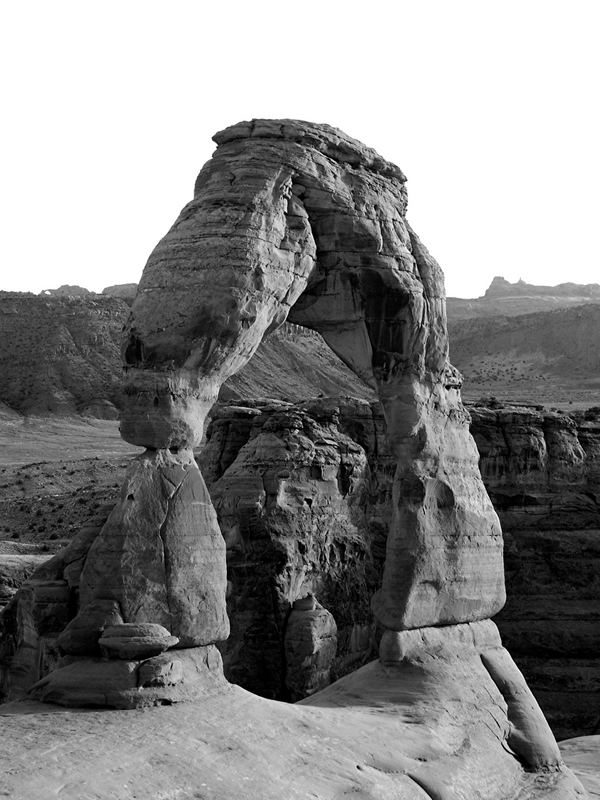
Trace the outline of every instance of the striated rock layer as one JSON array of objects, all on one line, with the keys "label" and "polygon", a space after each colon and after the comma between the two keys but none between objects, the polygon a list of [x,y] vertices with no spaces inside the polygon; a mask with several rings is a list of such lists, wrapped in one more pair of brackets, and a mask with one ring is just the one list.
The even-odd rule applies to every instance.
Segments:
[{"label": "striated rock layer", "polygon": [[389,440],[398,463],[387,558],[380,590],[374,600],[375,613],[386,627],[399,629],[487,618],[504,604],[501,529],[478,472],[477,455],[459,397],[459,379],[449,364],[442,271],[407,224],[405,178],[399,169],[362,144],[329,127],[291,121],[256,120],[231,127],[215,136],[219,148],[197,177],[195,196],[148,260],[132,309],[124,355],[127,373],[121,432],[128,442],[154,448],[180,448],[195,445],[202,435],[201,422],[216,399],[221,384],[251,358],[264,335],[287,319],[318,331],[332,348],[365,382],[377,387],[384,408]]},{"label": "striated rock layer", "polygon": [[597,409],[571,415],[528,408],[472,408],[472,431],[481,454],[480,469],[502,523],[505,540],[505,564],[508,593],[507,604],[496,618],[505,643],[519,664],[544,709],[558,738],[599,731],[600,717],[600,417]]},{"label": "striated rock layer", "polygon": [[[403,715],[412,727],[404,748],[417,762],[442,761],[442,769],[419,768],[408,774],[401,759],[375,766],[404,776],[384,793],[406,788],[410,796],[477,797],[524,796],[528,770],[553,776],[552,797],[584,796],[581,787],[564,768],[548,725],[489,619],[505,600],[500,526],[478,471],[478,455],[460,397],[460,376],[449,364],[442,271],[407,225],[405,176],[373,151],[332,128],[293,121],[254,120],[217,133],[218,150],[197,179],[195,197],[151,255],[132,306],[123,353],[127,377],[120,432],[125,440],[147,450],[131,464],[119,501],[87,553],[79,578],[79,610],[60,642],[58,667],[32,687],[33,697],[65,705],[98,704],[126,707],[177,701],[226,692],[214,644],[228,637],[225,603],[225,549],[214,508],[192,454],[223,382],[247,363],[264,336],[287,320],[316,330],[349,367],[378,392],[386,423],[385,437],[396,464],[383,573],[371,606],[382,629],[380,660],[327,688],[316,703],[382,707],[389,716]],[[353,537],[354,497],[367,467],[364,452],[341,435],[330,439],[324,426],[288,412],[283,436],[274,436],[266,424],[259,449],[251,439],[213,489],[229,545],[244,544],[235,487],[245,487],[247,521],[259,533],[262,522],[251,512],[270,509],[271,526],[288,528],[301,500],[312,516],[318,482],[323,511],[349,510],[343,536]],[[338,627],[331,612],[305,592],[302,559],[295,559],[283,585],[293,606],[284,640],[290,694],[325,683],[337,648]],[[298,555],[318,528],[306,514],[298,515]],[[335,563],[330,541],[324,529],[318,544]],[[422,722],[427,742],[414,729]],[[74,644],[80,655],[65,650]]]}]

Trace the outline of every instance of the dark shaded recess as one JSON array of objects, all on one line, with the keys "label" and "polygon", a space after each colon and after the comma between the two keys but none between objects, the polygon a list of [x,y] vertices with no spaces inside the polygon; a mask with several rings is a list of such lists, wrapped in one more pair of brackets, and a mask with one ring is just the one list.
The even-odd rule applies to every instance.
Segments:
[{"label": "dark shaded recess", "polygon": [[493,499],[495,508],[500,511],[507,511],[516,506],[527,507],[536,506],[540,504],[538,499],[534,496],[523,493],[512,494],[510,495],[497,492],[493,492]]},{"label": "dark shaded recess", "polygon": [[145,360],[144,344],[134,331],[132,330],[124,347],[123,357],[124,361],[127,366],[137,366]]},{"label": "dark shaded recess", "polygon": [[[287,563],[287,553],[284,546],[270,536],[264,521],[255,509],[249,509],[240,516],[240,531],[243,542],[242,547],[228,552],[228,579],[234,588],[227,606],[232,628],[231,641],[236,640],[236,650],[243,653],[243,658],[236,658],[234,653],[225,657],[224,666],[227,679],[241,685],[249,691],[271,699],[289,700],[285,679],[284,636],[286,619],[289,609],[278,600],[276,589],[276,579]],[[250,624],[244,628],[245,620],[251,620]],[[244,586],[243,593],[239,591],[238,586]]]},{"label": "dark shaded recess", "polygon": [[407,345],[404,329],[406,320],[399,314],[409,306],[410,296],[406,292],[387,286],[382,278],[381,274],[373,270],[368,270],[361,274],[361,286],[360,291],[365,311],[365,321],[374,352],[395,353],[406,356],[405,350]]}]

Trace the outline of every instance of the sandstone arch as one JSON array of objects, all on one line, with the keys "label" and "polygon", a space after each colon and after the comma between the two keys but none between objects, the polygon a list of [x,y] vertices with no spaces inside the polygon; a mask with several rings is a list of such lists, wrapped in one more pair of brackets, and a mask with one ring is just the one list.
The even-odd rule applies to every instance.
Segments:
[{"label": "sandstone arch", "polygon": [[286,319],[317,330],[340,357],[365,380],[377,387],[385,409],[389,435],[398,459],[394,516],[382,588],[373,607],[383,625],[394,630],[483,619],[498,611],[504,601],[501,535],[497,519],[479,476],[476,454],[459,394],[460,379],[449,364],[442,271],[406,222],[406,191],[403,173],[371,150],[332,128],[293,121],[257,121],[234,126],[214,136],[219,148],[198,176],[194,196],[149,259],[133,306],[124,349],[127,399],[120,428],[127,441],[159,451],[183,451],[200,441],[204,417],[216,399],[221,384],[250,358],[263,337]]},{"label": "sandstone arch", "polygon": [[[201,698],[210,693],[241,697],[224,680],[216,643],[227,638],[225,548],[212,504],[192,451],[221,384],[249,359],[263,337],[287,319],[319,331],[339,356],[377,389],[385,411],[387,434],[397,459],[391,524],[381,588],[372,606],[383,629],[379,658],[302,703],[347,711],[351,727],[387,725],[386,756],[368,765],[390,776],[390,797],[407,783],[410,796],[463,797],[583,796],[576,781],[562,768],[559,750],[536,702],[489,618],[504,602],[501,532],[478,470],[478,458],[460,398],[460,377],[449,363],[442,272],[406,222],[405,176],[373,151],[331,127],[293,121],[254,120],[216,134],[217,151],[199,175],[194,196],[148,260],[124,335],[125,400],[120,427],[124,439],[146,449],[131,465],[116,506],[87,553],[79,581],[79,612],[57,639],[66,659],[32,688],[33,697],[66,705],[95,705],[125,708]],[[345,733],[353,765],[360,744]],[[255,696],[251,705],[259,716],[266,709]]]}]

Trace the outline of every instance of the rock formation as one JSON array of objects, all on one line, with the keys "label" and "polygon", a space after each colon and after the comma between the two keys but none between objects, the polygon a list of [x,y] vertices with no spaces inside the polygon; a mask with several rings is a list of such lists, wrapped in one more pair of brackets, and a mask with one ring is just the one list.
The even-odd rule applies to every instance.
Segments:
[{"label": "rock formation", "polygon": [[106,287],[102,290],[102,294],[105,295],[122,299],[129,305],[131,305],[135,297],[137,290],[137,284],[133,283],[123,284],[113,285]]},{"label": "rock formation", "polygon": [[563,283],[555,286],[533,285],[521,281],[511,283],[502,277],[496,276],[482,297],[474,298],[463,298],[447,297],[447,304],[449,321],[479,317],[485,318],[504,316],[517,316],[587,304],[600,304],[600,284],[587,284]]},{"label": "rock formation", "polygon": [[[3,403],[21,414],[47,416],[77,416],[116,419],[121,402],[122,370],[120,348],[122,329],[127,320],[132,299],[127,294],[128,285],[105,288],[102,295],[89,294],[79,297],[56,295],[37,296],[24,293],[0,292],[0,362],[4,378],[0,385],[0,412]],[[262,343],[252,362],[251,369],[243,369],[232,376],[221,389],[221,399],[263,397],[286,399],[327,394],[345,393],[374,398],[376,393],[335,356],[319,335],[304,328],[285,323]]]},{"label": "rock formation", "polygon": [[[295,404],[257,401],[252,407],[226,406],[213,410],[206,443],[199,457],[227,546],[228,586],[228,610],[233,630],[222,650],[227,677],[262,696],[284,699],[300,694],[299,682],[290,675],[303,673],[304,696],[322,685],[318,636],[312,654],[305,649],[288,648],[286,643],[299,637],[290,635],[290,627],[298,615],[290,611],[294,603],[312,595],[335,618],[338,644],[327,667],[332,680],[359,666],[376,654],[374,625],[370,605],[371,595],[379,587],[384,560],[395,460],[385,452],[385,425],[380,410],[377,417],[368,402],[350,398],[343,400],[318,400]],[[313,665],[301,664],[306,657]]]},{"label": "rock formation", "polygon": [[388,435],[398,461],[397,488],[382,587],[375,600],[376,614],[383,624],[393,630],[482,619],[499,610],[504,601],[500,527],[477,470],[478,459],[458,393],[459,379],[448,365],[442,274],[405,220],[406,198],[404,175],[373,152],[329,129],[291,123],[256,122],[232,127],[214,137],[220,147],[198,177],[195,196],[150,258],[134,301],[124,356],[127,374],[121,434],[129,442],[151,448],[184,451],[200,441],[203,420],[216,399],[221,384],[250,358],[264,335],[287,319],[318,330],[335,352],[380,392],[388,427]]},{"label": "rock formation", "polygon": [[532,297],[547,296],[569,298],[576,296],[583,298],[595,298],[596,302],[600,302],[600,284],[577,284],[570,281],[553,286],[529,284],[521,279],[512,284],[501,276],[495,276],[485,293],[485,298],[494,298],[514,296],[521,297]]},{"label": "rock formation", "polygon": [[[119,501],[90,548],[79,577],[79,613],[70,624],[76,646],[31,692],[35,697],[68,705],[87,703],[127,707],[201,697],[223,685],[216,643],[227,639],[225,544],[203,479],[191,454],[224,381],[250,359],[263,337],[287,320],[317,330],[345,363],[378,392],[384,412],[387,439],[396,464],[384,568],[372,608],[381,627],[380,660],[309,699],[313,706],[355,696],[373,708],[381,691],[388,705],[396,693],[398,713],[413,715],[418,724],[431,725],[430,699],[444,697],[446,707],[457,686],[459,707],[436,733],[444,743],[434,756],[439,762],[452,750],[451,783],[466,797],[478,797],[489,776],[490,758],[503,766],[488,797],[518,796],[525,768],[553,772],[563,783],[563,797],[575,797],[579,788],[562,769],[559,751],[540,710],[489,619],[505,603],[500,526],[479,474],[477,453],[460,398],[460,376],[449,364],[442,272],[406,222],[405,179],[400,170],[358,142],[329,127],[291,121],[254,120],[216,134],[217,150],[197,179],[195,196],[149,258],[127,323],[124,359],[126,374],[120,433],[126,441],[147,449],[130,467]],[[415,773],[411,796],[454,796],[446,776]],[[481,754],[474,751],[472,706],[496,725]],[[175,649],[157,656],[131,647],[142,639],[169,641],[176,637]],[[263,502],[276,486],[278,506],[285,508],[285,468],[265,483]],[[98,659],[105,640],[122,640],[123,658]],[[357,452],[344,476],[349,485],[361,459]],[[318,441],[297,439],[296,446],[317,447]],[[290,653],[304,633],[287,639]],[[315,633],[308,640],[328,638]]]},{"label": "rock formation", "polygon": [[507,577],[507,603],[496,619],[505,642],[529,681],[558,738],[596,732],[600,723],[600,584],[600,410],[569,414],[525,408],[472,408],[472,431],[481,455],[480,470],[502,522],[505,540],[505,566]]}]

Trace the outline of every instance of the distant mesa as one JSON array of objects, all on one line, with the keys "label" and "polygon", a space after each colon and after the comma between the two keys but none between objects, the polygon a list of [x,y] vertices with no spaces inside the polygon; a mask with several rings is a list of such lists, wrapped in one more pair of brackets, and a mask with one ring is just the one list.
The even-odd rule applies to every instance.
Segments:
[{"label": "distant mesa", "polygon": [[543,295],[571,297],[576,296],[584,298],[595,298],[600,302],[600,284],[578,284],[571,282],[562,283],[555,286],[537,285],[527,283],[521,279],[512,284],[502,276],[495,276],[485,293],[484,298],[490,298],[524,296],[538,296]]},{"label": "distant mesa", "polygon": [[[89,298],[98,294],[78,285],[72,285],[64,284],[55,289],[45,289],[40,292],[40,296],[57,297],[85,297]],[[127,283],[125,284],[113,285],[105,287],[101,293],[103,295],[122,299],[129,303],[133,302],[137,289],[137,283]]]},{"label": "distant mesa", "polygon": [[55,289],[46,289],[41,291],[39,295],[46,296],[75,297],[83,297],[88,296],[93,293],[86,288],[76,285],[69,285],[65,284]]},{"label": "distant mesa", "polygon": [[483,296],[475,298],[467,298],[447,297],[448,319],[452,322],[475,318],[510,317],[519,316],[536,312],[545,312],[575,306],[600,303],[600,284],[580,284],[568,282],[550,286],[529,284],[522,280],[512,283],[500,276],[496,276]]}]

